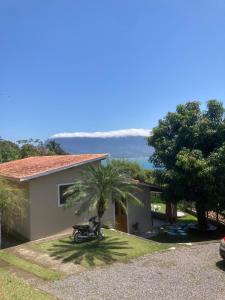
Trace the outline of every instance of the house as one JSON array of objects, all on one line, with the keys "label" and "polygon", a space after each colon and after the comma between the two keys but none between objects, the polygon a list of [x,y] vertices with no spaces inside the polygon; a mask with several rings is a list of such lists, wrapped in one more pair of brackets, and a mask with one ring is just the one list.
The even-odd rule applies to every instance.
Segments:
[{"label": "house", "polygon": [[[58,233],[69,228],[76,223],[87,222],[91,215],[93,217],[93,212],[87,211],[81,214],[74,213],[75,208],[64,209],[65,198],[63,195],[66,188],[78,180],[85,177],[85,167],[88,165],[97,166],[103,160],[107,158],[108,154],[83,154],[81,155],[64,155],[31,157],[0,164],[0,176],[12,181],[27,191],[28,199],[24,217],[15,221],[15,230],[29,240],[34,240]],[[137,207],[127,202],[128,214],[126,215],[121,208],[113,203],[108,207],[103,219],[104,224],[109,225],[123,231],[132,233],[136,229],[143,231],[148,231],[151,227],[151,218],[150,195],[152,188],[150,185],[143,184],[136,182],[141,187],[137,195],[143,202],[143,207]]]},{"label": "house", "polygon": [[119,207],[115,202],[115,228],[122,231],[129,233],[134,233],[138,232],[140,234],[144,234],[151,229],[153,224],[151,208],[151,199],[155,192],[161,191],[161,189],[157,186],[146,183],[140,182],[136,180],[133,180],[133,183],[137,185],[138,189],[134,194],[138,199],[142,201],[143,206],[138,206],[133,204],[129,202],[126,203],[127,207],[127,214],[124,213],[121,207]]}]

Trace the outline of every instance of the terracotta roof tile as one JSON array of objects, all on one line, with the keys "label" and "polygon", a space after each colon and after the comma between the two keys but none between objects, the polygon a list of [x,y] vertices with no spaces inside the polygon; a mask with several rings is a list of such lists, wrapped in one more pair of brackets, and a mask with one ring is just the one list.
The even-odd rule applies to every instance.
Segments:
[{"label": "terracotta roof tile", "polygon": [[79,155],[64,155],[46,156],[42,156],[30,157],[5,163],[0,164],[0,176],[2,176],[19,180],[27,180],[32,179],[29,177],[38,177],[44,175],[47,173],[52,173],[68,168],[78,165],[87,163],[93,160],[100,160],[106,158],[108,154],[83,154]]}]

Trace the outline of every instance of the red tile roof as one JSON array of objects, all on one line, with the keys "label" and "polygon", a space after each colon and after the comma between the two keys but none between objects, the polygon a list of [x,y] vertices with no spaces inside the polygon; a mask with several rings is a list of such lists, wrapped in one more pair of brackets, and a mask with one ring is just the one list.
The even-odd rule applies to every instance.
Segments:
[{"label": "red tile roof", "polygon": [[9,178],[16,179],[21,181],[39,177],[45,175],[56,172],[83,164],[85,164],[92,161],[99,160],[106,158],[108,154],[84,154],[80,155],[64,155],[46,156],[42,156],[30,157],[5,163],[0,164],[0,175]]}]

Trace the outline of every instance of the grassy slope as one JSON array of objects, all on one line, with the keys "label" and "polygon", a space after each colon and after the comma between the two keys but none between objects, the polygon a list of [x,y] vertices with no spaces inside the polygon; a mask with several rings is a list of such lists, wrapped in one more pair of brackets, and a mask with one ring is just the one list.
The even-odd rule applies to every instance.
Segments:
[{"label": "grassy slope", "polygon": [[[185,212],[185,216],[183,217],[178,218],[178,222],[182,222],[187,223],[196,222],[197,220],[198,219],[194,216]],[[153,205],[159,205],[160,207],[160,209],[156,212],[165,213],[166,209],[166,207],[165,203],[161,202],[154,202]],[[182,211],[183,210],[179,208],[179,207],[178,205],[178,211]]]},{"label": "grassy slope", "polygon": [[178,221],[185,222],[186,223],[190,223],[198,221],[197,220],[196,216],[186,213],[185,212],[186,215],[184,217],[178,218]]},{"label": "grassy slope", "polygon": [[0,260],[2,260],[17,268],[33,274],[39,277],[44,280],[55,280],[60,278],[60,274],[54,271],[41,266],[31,262],[27,260],[25,260],[15,255],[5,251],[0,251]]},{"label": "grassy slope", "polygon": [[37,250],[43,251],[48,253],[54,257],[63,259],[64,262],[74,262],[75,264],[79,264],[87,268],[90,267],[105,265],[115,262],[123,261],[127,261],[132,258],[133,258],[157,251],[166,249],[171,245],[162,244],[150,241],[145,240],[116,231],[109,230],[105,230],[105,239],[99,243],[96,241],[86,242],[79,244],[73,243],[69,237],[57,240],[50,241],[38,243],[34,243],[33,247]]},{"label": "grassy slope", "polygon": [[36,289],[21,281],[7,271],[2,269],[0,269],[0,299],[3,300],[51,300],[55,299],[48,295],[43,293]]}]

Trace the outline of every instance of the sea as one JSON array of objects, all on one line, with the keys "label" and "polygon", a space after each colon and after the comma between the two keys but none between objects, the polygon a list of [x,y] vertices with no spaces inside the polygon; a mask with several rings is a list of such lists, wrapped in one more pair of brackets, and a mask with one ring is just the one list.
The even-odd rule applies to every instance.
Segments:
[{"label": "sea", "polygon": [[135,136],[130,137],[124,136],[126,137],[108,138],[88,138],[84,137],[62,138],[54,138],[55,141],[60,144],[63,149],[68,153],[74,154],[95,153],[107,153],[110,155],[110,159],[123,159],[131,161],[136,162],[142,167],[146,169],[153,169],[153,165],[149,162],[149,158],[154,152],[153,148],[148,145],[145,137]]},{"label": "sea", "polygon": [[153,164],[149,161],[149,157],[145,156],[147,157],[143,156],[145,157],[114,157],[110,159],[118,159],[127,160],[129,161],[138,163],[139,165],[145,169],[150,170],[154,169],[154,168]]}]

